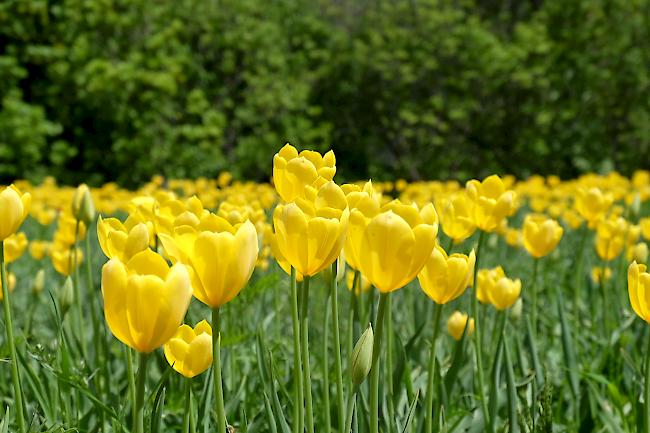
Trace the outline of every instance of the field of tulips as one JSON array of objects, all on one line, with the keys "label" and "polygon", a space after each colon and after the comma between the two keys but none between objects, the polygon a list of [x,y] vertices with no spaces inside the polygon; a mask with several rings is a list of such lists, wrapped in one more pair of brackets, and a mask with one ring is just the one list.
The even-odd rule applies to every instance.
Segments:
[{"label": "field of tulips", "polygon": [[0,190],[0,257],[2,261],[2,324],[0,378],[0,432],[200,432],[338,433],[527,432],[650,432],[650,328],[650,275],[646,270],[650,232],[650,172],[591,174],[568,180],[538,176],[523,180],[494,175],[481,180],[336,184],[336,156],[285,146],[273,158],[273,183],[234,182],[226,172],[213,179],[182,180],[155,178],[134,192],[109,183],[98,188],[59,186],[53,178],[35,186],[21,180]]}]

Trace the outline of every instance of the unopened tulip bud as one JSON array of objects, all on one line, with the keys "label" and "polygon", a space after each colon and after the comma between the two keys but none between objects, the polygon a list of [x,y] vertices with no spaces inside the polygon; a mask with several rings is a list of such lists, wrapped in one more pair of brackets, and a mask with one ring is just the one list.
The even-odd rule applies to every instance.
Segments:
[{"label": "unopened tulip bud", "polygon": [[86,184],[80,184],[73,197],[72,208],[72,212],[76,220],[84,222],[88,227],[95,218],[96,213],[94,203],[88,187]]},{"label": "unopened tulip bud", "polygon": [[372,364],[372,360],[374,337],[372,326],[369,324],[367,328],[360,337],[355,346],[353,351],[351,360],[352,366],[351,370],[352,374],[353,385],[358,386],[363,382],[370,371]]},{"label": "unopened tulip bud", "polygon": [[634,197],[631,204],[630,205],[629,209],[632,217],[635,218],[639,216],[641,207],[641,201],[640,194],[637,192],[634,196]]},{"label": "unopened tulip bud", "polygon": [[62,318],[67,312],[72,305],[74,301],[74,289],[71,277],[67,277],[63,285],[59,290],[59,303],[61,308]]},{"label": "unopened tulip bud", "polygon": [[522,313],[523,305],[523,301],[521,297],[520,297],[510,309],[509,314],[512,319],[517,320],[521,317]]},{"label": "unopened tulip bud", "polygon": [[37,295],[41,293],[43,291],[45,282],[45,272],[43,268],[39,269],[35,276],[33,280],[32,287],[32,294]]}]

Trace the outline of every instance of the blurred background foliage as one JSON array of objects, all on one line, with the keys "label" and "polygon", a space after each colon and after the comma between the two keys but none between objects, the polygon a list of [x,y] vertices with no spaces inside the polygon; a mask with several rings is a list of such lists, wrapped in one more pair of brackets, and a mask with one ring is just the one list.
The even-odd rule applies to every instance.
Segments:
[{"label": "blurred background foliage", "polygon": [[614,169],[627,173],[650,162],[650,0],[540,0],[518,1],[474,0],[331,0],[1,0],[0,5],[0,181],[19,177],[37,181],[48,173],[67,183],[115,181],[130,187],[158,173],[176,177],[213,176],[221,170],[231,170],[236,177],[264,180],[270,176],[271,156],[287,141],[299,147],[336,150],[341,179],[404,177],[408,179],[467,178],[498,172],[525,176],[534,172],[572,176],[587,170],[602,171]]}]

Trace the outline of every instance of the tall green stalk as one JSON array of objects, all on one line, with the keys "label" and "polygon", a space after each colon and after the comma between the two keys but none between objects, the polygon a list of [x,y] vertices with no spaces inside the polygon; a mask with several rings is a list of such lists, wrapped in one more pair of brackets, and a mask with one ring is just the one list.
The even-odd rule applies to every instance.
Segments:
[{"label": "tall green stalk", "polygon": [[291,267],[291,305],[293,332],[293,358],[294,363],[293,368],[294,393],[293,404],[293,433],[302,433],[304,420],[304,402],[302,378],[302,367],[300,337],[300,326],[298,308],[298,294],[296,276],[296,269]]},{"label": "tall green stalk", "polygon": [[216,404],[217,420],[217,433],[226,433],[226,421],[221,370],[220,347],[221,335],[220,316],[220,312],[218,307],[212,309],[213,346],[213,367],[214,391]]},{"label": "tall green stalk", "polygon": [[390,293],[381,293],[374,327],[375,329],[372,359],[371,375],[370,380],[370,433],[379,433],[379,371],[381,348],[381,343],[383,331],[383,325],[386,306]]},{"label": "tall green stalk", "polygon": [[338,420],[339,430],[344,423],[345,417],[344,413],[345,407],[343,389],[343,383],[341,361],[340,336],[339,326],[338,305],[337,272],[337,261],[335,260],[332,266],[330,289],[332,316],[334,359],[335,374],[337,395],[336,403],[337,407]]},{"label": "tall green stalk", "polygon": [[306,425],[308,433],[314,433],[314,422],[312,400],[311,375],[309,349],[309,313],[308,308],[310,277],[304,275],[303,284],[303,290],[301,302],[301,343],[303,367],[303,385],[304,389],[303,393],[305,398]]},{"label": "tall green stalk", "polygon": [[187,378],[185,381],[185,411],[183,415],[183,428],[182,433],[190,433],[191,429],[190,425],[191,421],[191,378]]},{"label": "tall green stalk", "polygon": [[645,372],[644,395],[644,433],[650,433],[650,332],[648,335],[648,341],[647,348],[645,356]]},{"label": "tall green stalk", "polygon": [[136,392],[135,377],[133,369],[133,363],[131,351],[131,348],[127,346],[124,346],[125,359],[127,368],[127,375],[129,395],[132,406],[131,407],[132,423],[135,423],[136,417]]},{"label": "tall green stalk", "polygon": [[73,285],[74,289],[77,320],[77,330],[80,342],[82,354],[88,363],[88,358],[85,334],[85,330],[83,312],[83,305],[80,288],[79,279],[79,255],[77,246],[79,242],[80,225],[80,221],[76,219],[75,232],[75,239],[72,251],[73,253],[73,258],[72,263],[73,267],[71,270],[73,278]]},{"label": "tall green stalk", "polygon": [[[480,231],[476,253],[476,258],[474,272],[474,283],[472,289],[472,314],[475,325],[474,340],[477,374],[477,390],[481,405],[484,421],[486,426],[490,426],[490,415],[488,409],[487,401],[485,397],[481,341],[481,330],[479,314],[479,308],[477,294],[477,277],[479,268],[480,256],[485,235],[484,231]],[[491,433],[493,433],[493,430],[487,430]]]},{"label": "tall green stalk", "polygon": [[[323,383],[323,411],[325,419],[324,425],[325,427],[325,431],[329,432],[331,428],[330,399],[329,368],[329,312],[326,308],[324,315],[322,347]],[[326,298],[326,304],[330,303],[329,294]]]},{"label": "tall green stalk", "polygon": [[538,332],[538,319],[537,315],[538,307],[538,295],[537,278],[539,259],[537,258],[533,258],[533,266],[531,282],[532,302],[531,314],[533,325],[533,334],[536,339]]},{"label": "tall green stalk", "polygon": [[443,304],[437,304],[436,302],[435,306],[433,320],[433,335],[431,343],[428,371],[428,378],[426,394],[426,402],[425,429],[425,433],[433,433],[433,411],[434,377],[436,353],[436,342],[439,334],[440,322],[443,308]]},{"label": "tall green stalk", "polygon": [[137,374],[135,408],[135,417],[133,429],[134,433],[144,433],[144,400],[147,369],[147,362],[149,358],[149,354],[143,353],[139,353],[139,366]]},{"label": "tall green stalk", "polygon": [[26,427],[24,413],[24,409],[18,364],[17,353],[13,332],[12,313],[11,308],[10,293],[8,286],[6,266],[4,258],[4,239],[0,243],[0,267],[2,287],[5,325],[6,334],[10,352],[11,362],[11,370],[12,382],[14,390],[14,395],[16,416],[16,420],[18,427],[20,433],[26,433]]}]

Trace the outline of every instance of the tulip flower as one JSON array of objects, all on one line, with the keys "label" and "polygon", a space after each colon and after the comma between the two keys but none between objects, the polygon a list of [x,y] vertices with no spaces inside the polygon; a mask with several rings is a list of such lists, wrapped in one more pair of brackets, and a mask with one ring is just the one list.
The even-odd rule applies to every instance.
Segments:
[{"label": "tulip flower", "polygon": [[455,194],[443,201],[441,205],[440,222],[443,232],[457,244],[468,238],[475,232],[476,228],[473,218],[473,203],[469,198],[467,193],[462,192]]},{"label": "tulip flower", "polygon": [[431,352],[429,358],[428,378],[426,400],[425,433],[433,432],[433,402],[434,380],[434,370],[436,354],[436,342],[440,325],[439,323],[443,305],[459,297],[465,291],[472,277],[475,260],[474,250],[468,256],[460,254],[447,255],[441,247],[435,246],[426,264],[418,276],[419,281],[423,291],[436,303],[433,324],[433,337],[431,343]]},{"label": "tulip flower", "polygon": [[25,433],[26,429],[22,396],[16,347],[13,332],[13,327],[9,283],[7,276],[5,257],[5,240],[17,231],[29,213],[32,196],[28,193],[23,194],[14,186],[12,185],[0,190],[0,283],[2,287],[4,314],[5,328],[11,361],[11,371],[15,405],[16,419],[20,433]]},{"label": "tulip flower", "polygon": [[148,227],[143,223],[137,223],[133,218],[128,218],[125,225],[115,218],[102,219],[100,215],[97,225],[97,233],[100,246],[105,255],[110,259],[116,258],[123,262],[127,262],[136,254],[148,248],[150,244]]},{"label": "tulip flower", "polygon": [[[374,215],[380,212],[381,195],[375,192],[372,182],[368,181],[361,188],[359,185],[349,184],[343,185],[342,188],[345,193],[349,209],[360,209],[364,215]],[[364,225],[351,225],[348,226],[348,231],[344,247],[345,258],[348,265],[355,270],[359,270],[359,258],[361,242],[361,236],[363,232]]]},{"label": "tulip flower", "polygon": [[29,213],[31,201],[31,195],[27,193],[22,194],[14,185],[0,189],[0,241],[3,241],[16,232]]},{"label": "tulip flower", "polygon": [[469,320],[469,327],[467,323],[469,316],[459,311],[455,311],[448,319],[447,324],[447,328],[448,332],[454,340],[458,341],[461,339],[466,327],[468,326],[467,330],[467,334],[470,335],[474,332],[474,320],[472,319]]},{"label": "tulip flower", "polygon": [[307,276],[313,276],[334,262],[338,257],[343,247],[347,231],[349,214],[346,198],[340,187],[333,182],[329,182],[317,190],[312,187],[305,188],[305,197],[300,197],[294,202],[278,205],[273,214],[273,221],[276,232],[277,247],[286,260],[301,274]]},{"label": "tulip flower", "polygon": [[576,192],[574,205],[581,217],[585,219],[592,228],[596,225],[598,221],[604,217],[610,208],[614,200],[612,194],[604,193],[598,188],[594,187],[589,189],[579,188]]},{"label": "tulip flower", "polygon": [[173,237],[162,233],[159,236],[166,253],[174,263],[182,263],[188,266],[194,296],[202,302],[212,308],[221,307],[239,294],[252,275],[258,255],[258,244],[257,233],[253,224],[249,221],[234,226],[224,219],[213,214],[207,214],[196,228],[189,226],[181,226],[176,229]]},{"label": "tulip flower", "polygon": [[490,269],[482,269],[478,271],[477,280],[477,297],[480,302],[484,304],[490,303],[488,292],[492,291],[498,280],[505,276],[504,269],[500,266]]},{"label": "tulip flower", "polygon": [[287,144],[273,157],[273,180],[276,190],[282,199],[286,202],[292,202],[304,194],[305,187],[310,186],[318,187],[327,182],[332,180],[336,172],[336,162],[334,154],[331,150],[322,156],[317,152],[309,150],[305,150],[299,153],[293,146]]},{"label": "tulip flower", "polygon": [[77,221],[72,214],[65,212],[61,212],[57,220],[57,229],[54,236],[54,243],[69,246],[75,245],[77,241],[84,238],[86,234],[86,225],[81,221]]},{"label": "tulip flower", "polygon": [[193,328],[184,324],[180,326],[174,335],[164,346],[164,353],[167,360],[173,369],[187,378],[191,378],[207,370],[212,363],[212,329],[206,320],[202,320]]},{"label": "tulip flower", "polygon": [[472,217],[475,225],[480,229],[487,232],[491,232],[497,229],[503,220],[514,213],[516,209],[516,194],[512,191],[507,191],[503,181],[499,176],[493,175],[480,182],[477,180],[471,180],[467,182],[466,189],[468,196],[472,203]]},{"label": "tulip flower", "polygon": [[29,244],[28,249],[30,254],[33,259],[38,260],[42,260],[47,254],[48,256],[52,247],[52,243],[44,241],[36,240],[32,240]]},{"label": "tulip flower", "polygon": [[650,241],[650,217],[645,217],[640,220],[639,223],[641,231],[643,237],[646,241]]},{"label": "tulip flower", "polygon": [[563,234],[563,228],[554,220],[541,215],[530,214],[525,217],[523,228],[523,244],[528,253],[535,258],[540,258],[545,256],[555,249]]},{"label": "tulip flower", "polygon": [[[16,277],[14,273],[8,272],[7,276],[9,293],[10,291],[12,294],[14,290],[17,282]],[[4,298],[1,291],[0,292],[0,300],[1,302]]]},{"label": "tulip flower", "polygon": [[643,242],[640,242],[628,248],[627,257],[628,261],[636,261],[637,263],[641,263],[645,264],[648,260],[648,255],[649,253],[647,244]]},{"label": "tulip flower", "polygon": [[[632,262],[628,268],[628,292],[631,306],[636,314],[642,319],[650,324],[650,303],[647,301],[650,297],[650,276],[645,265]],[[650,402],[648,399],[650,396],[650,369],[646,368],[645,374],[644,393],[644,414],[646,423],[650,421]],[[649,337],[645,358],[646,366],[650,361],[650,339]],[[643,432],[647,433],[650,429],[650,425],[646,424],[646,428]]]},{"label": "tulip flower", "polygon": [[628,226],[627,222],[622,217],[618,217],[601,221],[597,227],[595,245],[598,256],[605,261],[610,261],[616,258],[623,250],[626,244],[626,238]]},{"label": "tulip flower", "polygon": [[506,277],[501,277],[496,283],[492,289],[487,292],[488,297],[491,303],[499,310],[504,310],[512,306],[517,300],[521,292],[521,281],[518,279],[513,280]]},{"label": "tulip flower", "polygon": [[73,197],[72,208],[72,213],[76,220],[83,222],[87,227],[93,220],[94,222],[96,212],[93,200],[88,187],[86,184],[81,184],[76,190]]},{"label": "tulip flower", "polygon": [[83,262],[84,256],[82,250],[78,248],[72,248],[65,245],[54,244],[50,252],[50,257],[53,266],[56,271],[63,276],[67,276],[71,275],[75,268],[79,266]]},{"label": "tulip flower", "polygon": [[27,247],[28,242],[26,236],[23,232],[19,232],[10,236],[4,240],[4,245],[5,263],[9,264],[18,259],[24,252]]}]

